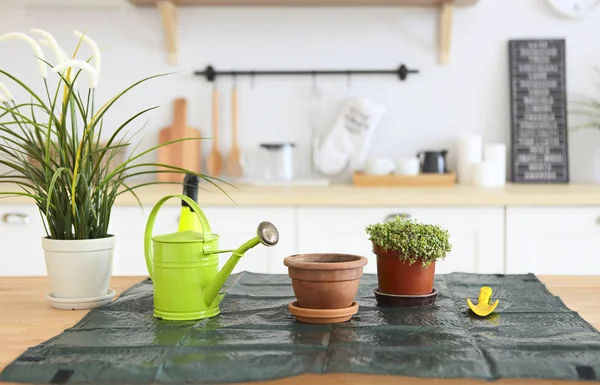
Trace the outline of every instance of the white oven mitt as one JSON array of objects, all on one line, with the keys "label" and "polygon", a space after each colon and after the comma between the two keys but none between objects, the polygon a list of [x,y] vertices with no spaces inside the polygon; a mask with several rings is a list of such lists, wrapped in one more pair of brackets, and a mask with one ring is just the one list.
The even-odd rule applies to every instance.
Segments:
[{"label": "white oven mitt", "polygon": [[318,152],[318,164],[321,172],[326,175],[333,176],[338,174],[345,169],[349,161],[354,148],[347,133],[343,130],[334,130],[328,134]]},{"label": "white oven mitt", "polygon": [[323,141],[318,154],[320,171],[324,174],[330,176],[336,175],[343,171],[350,164],[352,171],[362,170],[371,139],[385,112],[385,107],[365,98],[351,98],[345,103],[332,128],[326,136]]}]

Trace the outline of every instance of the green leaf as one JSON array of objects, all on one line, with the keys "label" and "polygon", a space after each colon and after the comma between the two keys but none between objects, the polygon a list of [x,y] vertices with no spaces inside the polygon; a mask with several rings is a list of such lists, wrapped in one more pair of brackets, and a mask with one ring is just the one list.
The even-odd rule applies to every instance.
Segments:
[{"label": "green leaf", "polygon": [[51,202],[52,198],[52,194],[54,190],[54,186],[59,177],[62,172],[66,172],[68,170],[64,167],[60,167],[55,171],[50,183],[48,190],[48,194],[46,207],[45,214],[48,215]]}]

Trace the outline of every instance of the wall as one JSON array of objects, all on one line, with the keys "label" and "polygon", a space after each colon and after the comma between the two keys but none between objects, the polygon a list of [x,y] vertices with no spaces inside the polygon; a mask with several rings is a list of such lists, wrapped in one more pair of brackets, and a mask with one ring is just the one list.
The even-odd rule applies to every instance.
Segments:
[{"label": "wall", "polygon": [[[554,37],[567,39],[568,89],[569,94],[596,92],[600,77],[593,69],[600,61],[600,9],[589,19],[574,21],[558,17],[540,0],[481,0],[476,6],[458,9],[455,16],[451,64],[443,67],[437,63],[437,12],[432,9],[408,8],[351,9],[347,8],[309,9],[208,9],[193,8],[180,12],[180,65],[166,66],[160,18],[154,9],[81,11],[73,10],[22,9],[14,6],[0,10],[0,32],[41,28],[53,32],[65,48],[74,46],[73,29],[84,30],[105,48],[102,77],[98,97],[103,101],[136,79],[156,73],[178,71],[175,75],[153,81],[127,97],[113,112],[106,127],[112,127],[139,109],[158,104],[163,106],[152,114],[143,135],[143,148],[157,142],[157,131],[171,121],[172,101],[176,96],[189,98],[189,123],[209,134],[211,85],[191,73],[210,64],[220,68],[297,68],[396,67],[401,62],[422,72],[401,83],[392,77],[370,78],[352,78],[350,88],[345,78],[333,79],[317,78],[318,98],[310,78],[258,78],[253,87],[247,79],[239,79],[240,107],[240,139],[243,146],[252,147],[263,141],[292,140],[305,152],[312,136],[311,121],[316,122],[318,132],[326,131],[344,97],[356,94],[384,103],[388,111],[373,140],[371,152],[388,156],[412,154],[421,149],[447,147],[454,150],[454,139],[462,133],[481,133],[489,141],[509,141],[509,106],[507,41],[512,38]],[[577,132],[570,136],[571,175],[573,182],[600,181],[600,163],[594,171],[594,152],[600,149],[600,132]],[[0,44],[0,67],[18,74],[29,82],[39,82],[29,48],[19,41]],[[227,152],[230,130],[229,92],[231,85],[229,79],[217,83],[221,94],[222,150]],[[210,143],[204,144],[205,155]]]}]

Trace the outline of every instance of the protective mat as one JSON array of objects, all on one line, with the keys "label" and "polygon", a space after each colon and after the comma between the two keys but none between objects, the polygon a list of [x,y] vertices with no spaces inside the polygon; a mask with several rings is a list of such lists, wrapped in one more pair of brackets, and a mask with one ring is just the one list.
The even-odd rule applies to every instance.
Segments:
[{"label": "protective mat", "polygon": [[[436,276],[436,286],[440,292],[436,304],[427,308],[382,308],[377,306],[372,291],[376,286],[376,275],[362,277],[359,295],[360,312],[349,322],[332,326],[300,324],[288,313],[287,304],[294,298],[289,277],[243,273],[230,277],[228,294],[221,304],[222,315],[197,322],[172,322],[155,320],[152,316],[152,283],[145,281],[129,289],[114,303],[92,311],[76,325],[58,336],[36,347],[30,348],[0,375],[2,381],[49,383],[103,382],[112,384],[131,383],[215,383],[266,380],[311,373],[351,372],[356,373],[445,378],[463,377],[484,379],[515,378],[531,378],[593,380],[600,374],[600,334],[576,313],[571,311],[533,275],[506,276],[458,274]],[[466,297],[476,299],[482,285],[490,285],[500,302],[495,314],[484,319],[472,315],[466,304]]]}]

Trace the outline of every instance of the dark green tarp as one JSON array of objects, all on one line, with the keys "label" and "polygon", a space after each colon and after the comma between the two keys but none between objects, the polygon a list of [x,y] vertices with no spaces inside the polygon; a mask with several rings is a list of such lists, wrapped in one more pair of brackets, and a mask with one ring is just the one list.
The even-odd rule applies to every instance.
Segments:
[{"label": "dark green tarp", "polygon": [[[342,372],[447,378],[465,377],[492,380],[502,378],[530,378],[592,380],[600,373],[600,334],[576,313],[571,311],[533,275],[497,275],[453,274],[437,276],[435,284],[440,293],[434,306],[423,308],[383,308],[377,306],[372,291],[376,286],[376,275],[364,275],[358,296],[359,312],[349,322],[332,326],[297,323],[286,308],[294,296],[288,276],[243,273],[230,277],[227,284],[229,291],[221,305],[222,315],[197,322],[172,322],[155,320],[152,316],[152,283],[147,280],[129,289],[114,303],[92,311],[76,325],[53,339],[30,349],[4,370],[0,377],[3,381],[72,383],[83,382],[100,383],[200,383],[237,382],[275,379],[307,373],[337,373]],[[486,318],[477,318],[467,309],[466,298],[476,299],[482,285],[490,285],[500,303],[495,313]]]}]

